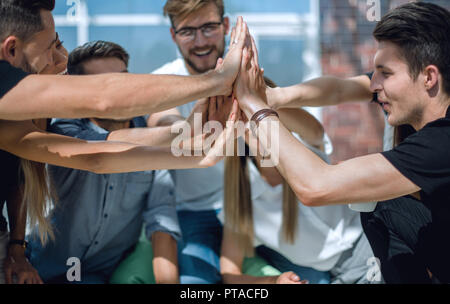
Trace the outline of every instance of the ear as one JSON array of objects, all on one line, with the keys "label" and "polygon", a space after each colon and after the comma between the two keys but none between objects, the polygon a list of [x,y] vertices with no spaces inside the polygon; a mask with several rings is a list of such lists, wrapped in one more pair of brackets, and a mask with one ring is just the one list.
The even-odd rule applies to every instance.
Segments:
[{"label": "ear", "polygon": [[20,57],[20,55],[18,49],[19,44],[20,46],[20,41],[17,37],[13,36],[8,36],[3,42],[1,46],[1,53],[2,59],[8,61],[10,64],[15,65],[15,63],[19,62],[18,57]]},{"label": "ear", "polygon": [[223,22],[224,27],[225,31],[225,35],[228,35],[230,28],[230,26],[229,17],[224,17]]},{"label": "ear", "polygon": [[440,73],[438,68],[434,65],[430,65],[426,67],[423,73],[424,75],[424,85],[427,90],[431,90],[432,89],[438,84],[439,80],[439,75]]},{"label": "ear", "polygon": [[171,27],[170,30],[171,36],[173,41],[176,43],[176,38],[175,31],[173,27]]}]

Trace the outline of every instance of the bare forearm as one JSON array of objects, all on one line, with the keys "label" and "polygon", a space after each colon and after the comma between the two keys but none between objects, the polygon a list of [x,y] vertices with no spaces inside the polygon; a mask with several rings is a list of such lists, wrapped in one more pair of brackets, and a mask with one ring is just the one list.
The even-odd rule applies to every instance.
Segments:
[{"label": "bare forearm", "polygon": [[[17,128],[8,128],[7,126],[26,123],[4,122],[0,123],[0,149],[4,150],[25,159],[59,166],[105,174],[112,173],[133,172],[147,170],[170,169],[201,168],[213,165],[208,158],[201,156],[184,156],[178,157],[174,156],[170,148],[158,148],[120,142],[102,141],[90,142],[74,138],[44,132],[32,126],[17,133]],[[191,155],[190,151],[185,155]]]},{"label": "bare forearm", "polygon": [[312,115],[303,109],[288,109],[287,108],[278,110],[279,115],[281,120],[286,127],[292,132],[297,133],[304,141],[310,145],[319,149],[323,148],[324,142],[324,128],[320,122]]},{"label": "bare forearm", "polygon": [[0,119],[13,120],[21,120],[56,117],[65,118],[84,118],[88,117],[109,118],[120,118],[140,116],[169,109],[197,99],[221,94],[224,89],[219,74],[213,71],[206,74],[195,76],[152,75],[116,74],[106,74],[90,76],[29,76],[23,80],[19,84],[0,100]]},{"label": "bare forearm", "polygon": [[269,104],[273,109],[302,107],[306,106],[311,107],[315,107],[335,105],[348,102],[370,101],[372,94],[370,90],[370,79],[366,76],[362,76],[346,79],[342,79],[330,76],[326,76],[289,87],[270,89],[267,91]]},{"label": "bare forearm", "polygon": [[157,127],[153,128],[139,128],[123,129],[111,132],[107,139],[110,141],[118,141],[150,146],[169,147],[178,134],[171,132],[172,127]]},{"label": "bare forearm", "polygon": [[179,283],[178,265],[177,258],[177,246],[176,242],[169,234],[161,232],[155,232],[152,236],[152,246],[154,254],[153,265],[154,274],[155,278],[157,284],[175,284]]},{"label": "bare forearm", "polygon": [[134,146],[118,153],[102,153],[96,156],[95,163],[97,170],[89,170],[96,173],[105,174],[131,172],[136,172],[148,170],[163,170],[180,169],[205,168],[215,165],[203,156],[190,156],[191,151],[187,151],[187,156],[182,156],[178,157],[173,155],[170,148],[160,148],[141,146]]},{"label": "bare forearm", "polygon": [[[417,192],[421,189],[395,169],[381,154],[374,154],[349,160],[336,165],[328,165],[296,139],[292,135],[279,121],[276,117],[270,117],[261,123],[257,133],[262,145],[267,149],[271,134],[267,131],[266,122],[272,122],[279,123],[279,146],[284,148],[272,152],[273,162],[277,164],[277,168],[294,191],[301,202],[308,206],[320,206],[338,204],[358,203],[374,201],[383,201]],[[386,183],[386,180],[395,180],[397,183]]]},{"label": "bare forearm", "polygon": [[10,239],[17,239],[22,240],[25,238],[26,220],[27,209],[26,206],[23,206],[24,203],[22,199],[22,187],[17,187],[12,193],[10,197],[7,200],[8,219],[10,230]]}]

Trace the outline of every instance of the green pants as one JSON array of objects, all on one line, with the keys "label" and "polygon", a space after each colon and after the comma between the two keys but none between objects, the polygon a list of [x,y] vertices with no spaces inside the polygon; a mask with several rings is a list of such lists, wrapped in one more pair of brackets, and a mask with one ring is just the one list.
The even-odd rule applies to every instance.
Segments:
[{"label": "green pants", "polygon": [[[135,251],[130,254],[117,268],[110,279],[110,284],[154,284],[156,283],[153,271],[152,261],[153,259],[153,252],[151,244],[145,237],[141,237],[136,246]],[[263,259],[257,256],[250,258],[245,258],[243,265],[243,273],[248,275],[257,276],[272,276],[282,274],[279,271],[270,265]]]}]

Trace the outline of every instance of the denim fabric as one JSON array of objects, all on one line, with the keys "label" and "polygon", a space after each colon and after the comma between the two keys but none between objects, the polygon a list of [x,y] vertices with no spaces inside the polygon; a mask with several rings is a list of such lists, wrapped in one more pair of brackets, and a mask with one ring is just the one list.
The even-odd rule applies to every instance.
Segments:
[{"label": "denim fabric", "polygon": [[220,266],[219,259],[223,228],[220,222],[217,218],[217,211],[212,210],[208,211],[178,211],[178,215],[180,226],[182,233],[182,239],[178,244],[178,252],[180,279],[180,284],[216,284],[221,283]]},{"label": "denim fabric", "polygon": [[302,280],[308,280],[310,284],[329,284],[331,280],[329,272],[324,272],[316,270],[315,269],[294,264],[277,252],[265,246],[260,246],[256,248],[256,252],[259,256],[263,258],[270,264],[277,269],[282,273],[292,271],[298,275]]}]

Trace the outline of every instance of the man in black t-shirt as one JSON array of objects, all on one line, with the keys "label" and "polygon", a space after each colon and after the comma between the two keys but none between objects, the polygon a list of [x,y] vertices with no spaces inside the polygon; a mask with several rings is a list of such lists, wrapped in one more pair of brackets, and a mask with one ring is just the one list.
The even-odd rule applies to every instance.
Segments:
[{"label": "man in black t-shirt", "polygon": [[[447,238],[450,233],[450,162],[450,73],[450,41],[448,35],[450,31],[450,12],[438,6],[428,3],[419,2],[406,4],[390,11],[377,25],[373,34],[379,45],[375,60],[375,70],[371,82],[371,91],[377,94],[379,102],[387,114],[387,120],[391,126],[411,125],[416,131],[391,151],[352,159],[333,166],[327,165],[308,151],[301,143],[297,143],[264,101],[265,95],[260,85],[262,77],[257,63],[253,59],[250,66],[244,66],[238,78],[235,93],[241,108],[248,118],[260,122],[257,134],[260,138],[269,132],[264,122],[279,123],[279,151],[271,151],[272,157],[279,156],[274,162],[302,203],[308,206],[318,206],[379,201],[382,208],[386,204],[385,224],[390,220],[392,225],[380,225],[391,238],[386,240],[394,253],[397,249],[398,259],[407,249],[425,275],[408,280],[403,272],[398,282],[429,282],[430,274],[440,282],[450,282],[450,246]],[[265,139],[260,142],[267,150],[269,140]]]},{"label": "man in black t-shirt", "polygon": [[[248,33],[246,25],[242,18],[238,18],[234,38],[226,57],[210,72],[194,76],[158,75],[145,75],[113,73],[105,75],[92,75],[83,77],[61,76],[30,76],[16,84],[11,91],[0,99],[0,119],[18,121],[33,119],[54,117],[67,118],[87,118],[92,117],[121,119],[125,117],[134,117],[162,111],[196,100],[212,96],[230,95],[241,63],[243,49],[247,40]],[[0,5],[0,59],[31,74],[39,73],[52,63],[52,54],[55,50],[57,39],[52,11],[55,6],[55,0],[1,0]],[[1,82],[8,75],[1,75]]]},{"label": "man in black t-shirt", "polygon": [[[0,150],[0,162],[2,165],[2,172],[0,175],[0,182],[2,186],[0,188],[0,210],[2,210],[3,204],[7,197],[9,195],[13,185],[17,183],[19,170],[18,167],[19,161],[17,157],[10,154],[4,151]],[[21,80],[27,76],[27,74],[21,70],[13,67],[7,63],[0,61],[0,75],[8,75],[8,79],[1,78],[2,80],[0,83],[0,98],[2,97]],[[6,223],[1,215],[0,217],[0,231],[6,231]]]}]

